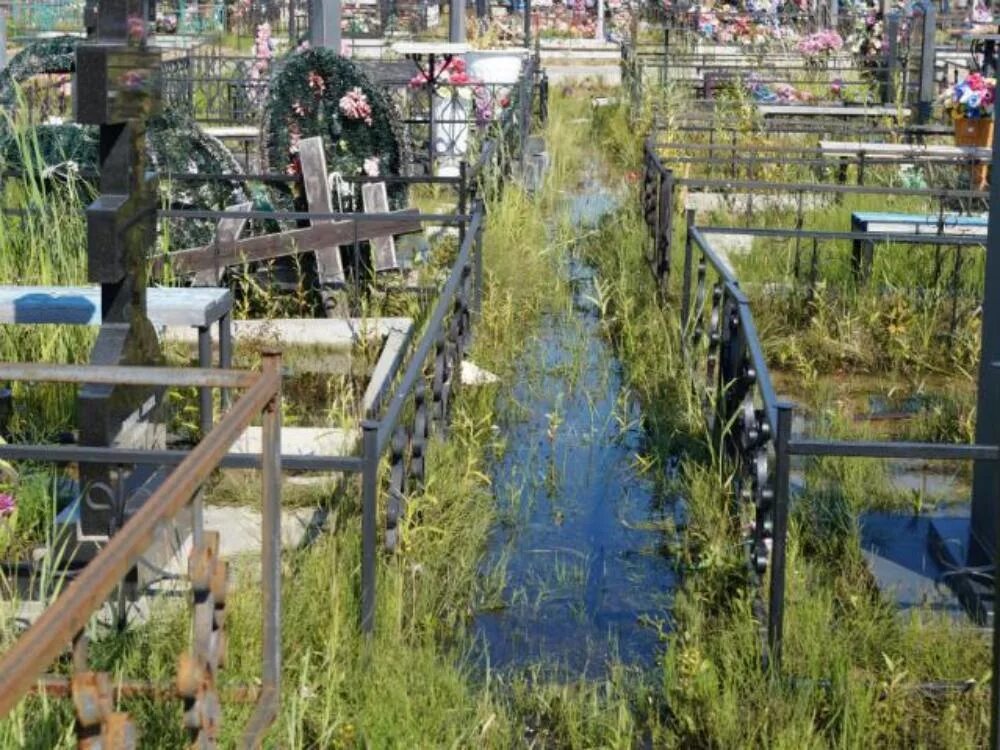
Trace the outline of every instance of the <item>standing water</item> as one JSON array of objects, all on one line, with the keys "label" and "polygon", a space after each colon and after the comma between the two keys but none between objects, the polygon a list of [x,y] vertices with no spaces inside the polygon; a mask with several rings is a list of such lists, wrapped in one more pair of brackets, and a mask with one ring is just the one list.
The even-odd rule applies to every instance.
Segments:
[{"label": "standing water", "polygon": [[[624,384],[621,365],[602,336],[599,299],[593,270],[574,258],[568,267],[574,308],[548,317],[522,360],[514,387],[502,413],[512,415],[506,430],[506,449],[491,470],[501,520],[492,537],[486,568],[503,577],[503,593],[475,618],[492,669],[537,665],[569,675],[601,676],[612,662],[651,665],[658,651],[676,576],[662,551],[665,510],[650,480],[642,476],[638,467],[644,437],[636,404]],[[593,187],[578,196],[570,207],[572,227],[591,230],[617,203],[606,191]]]}]

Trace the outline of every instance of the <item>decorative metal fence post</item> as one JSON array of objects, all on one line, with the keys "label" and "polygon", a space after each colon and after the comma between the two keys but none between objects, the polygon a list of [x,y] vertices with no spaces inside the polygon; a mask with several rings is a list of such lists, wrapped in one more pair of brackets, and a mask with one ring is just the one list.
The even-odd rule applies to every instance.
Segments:
[{"label": "decorative metal fence post", "polygon": [[693,248],[692,230],[695,224],[695,209],[689,208],[686,212],[685,250],[683,270],[681,307],[681,323],[682,341],[686,346],[688,329],[691,313],[691,295]]},{"label": "decorative metal fence post", "polygon": [[531,48],[531,0],[524,0],[524,10],[523,27],[524,45],[525,49],[530,50]]},{"label": "decorative metal fence post", "polygon": [[[261,561],[263,609],[262,638],[262,677],[261,692],[256,709],[244,732],[243,747],[250,749],[259,747],[261,737],[277,716],[280,703],[281,661],[281,520],[281,491],[282,475],[281,450],[282,398],[280,390],[267,406],[263,414],[262,495],[262,557]],[[264,350],[263,355],[263,372],[280,376],[281,356],[277,350]]]},{"label": "decorative metal fence post", "polygon": [[780,670],[783,635],[788,520],[790,499],[789,494],[790,458],[788,446],[790,440],[793,414],[792,405],[786,402],[782,402],[777,405],[777,421],[775,437],[775,467],[772,525],[772,544],[768,621],[768,647],[771,667],[776,672]]},{"label": "decorative metal fence post", "polygon": [[900,25],[900,12],[895,10],[884,16],[885,20],[885,37],[887,41],[884,53],[882,75],[882,85],[881,98],[883,104],[891,104],[896,102],[896,82],[899,58],[898,49],[898,37]]},{"label": "decorative metal fence post", "polygon": [[655,272],[660,292],[666,293],[669,280],[673,228],[672,223],[672,203],[671,198],[674,187],[674,178],[672,170],[667,169],[660,174],[658,202],[657,232],[655,254]]},{"label": "decorative metal fence post", "polygon": [[922,14],[922,40],[921,49],[919,90],[917,106],[917,123],[926,124],[931,120],[933,104],[936,94],[935,68],[936,46],[936,9],[933,3],[925,0],[917,4]]},{"label": "decorative metal fence post", "polygon": [[450,0],[449,29],[449,42],[454,43],[464,43],[466,40],[466,0]]},{"label": "decorative metal fence post", "polygon": [[[976,442],[985,445],[999,445],[1000,439],[1000,374],[994,364],[1000,361],[1000,211],[994,210],[989,214],[986,250],[984,292],[982,309],[981,346],[977,403]],[[971,519],[971,532],[974,544],[970,544],[969,565],[995,564],[1000,547],[996,540],[1000,531],[1000,514],[995,493],[1000,472],[994,461],[976,461],[974,467]],[[1000,111],[996,111],[994,119],[993,164],[1000,164]],[[1000,179],[993,177],[989,191],[991,205],[1000,206]]]},{"label": "decorative metal fence post", "polygon": [[8,60],[7,51],[7,30],[9,7],[8,3],[4,2],[0,4],[0,71],[6,68]]},{"label": "decorative metal fence post", "polygon": [[378,434],[379,422],[367,419],[362,425],[362,458],[363,462],[362,483],[362,533],[361,588],[361,628],[364,633],[370,634],[374,631],[376,605],[377,549],[377,534],[378,471],[379,467]]},{"label": "decorative metal fence post", "polygon": [[[483,272],[484,268],[483,257],[483,225],[481,221],[476,229],[474,256],[474,290],[472,306],[472,311],[477,321],[482,312],[483,292]],[[473,205],[473,212],[478,213],[484,211],[484,204],[482,199],[477,199]]]}]

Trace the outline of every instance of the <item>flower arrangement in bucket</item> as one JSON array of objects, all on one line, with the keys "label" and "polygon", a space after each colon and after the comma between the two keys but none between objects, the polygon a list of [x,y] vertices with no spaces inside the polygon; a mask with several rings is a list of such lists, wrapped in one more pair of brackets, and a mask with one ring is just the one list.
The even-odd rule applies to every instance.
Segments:
[{"label": "flower arrangement in bucket", "polygon": [[[956,145],[963,146],[992,147],[994,124],[993,118],[996,95],[996,78],[985,77],[978,73],[972,73],[965,79],[948,88],[942,96],[942,102],[946,113],[950,115],[954,123]],[[986,186],[988,164],[976,164],[971,167],[973,188],[982,189]]]}]

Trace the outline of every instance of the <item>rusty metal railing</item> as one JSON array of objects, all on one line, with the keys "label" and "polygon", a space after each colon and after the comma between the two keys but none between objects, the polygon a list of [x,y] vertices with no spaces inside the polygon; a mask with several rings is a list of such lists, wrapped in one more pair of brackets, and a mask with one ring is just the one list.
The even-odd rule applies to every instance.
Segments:
[{"label": "rusty metal railing", "polygon": [[[128,715],[114,710],[114,699],[124,694],[147,694],[157,698],[178,697],[184,701],[184,724],[194,747],[215,747],[221,721],[221,702],[215,680],[224,661],[227,567],[219,557],[219,534],[201,529],[199,490],[251,422],[260,414],[263,422],[262,468],[262,673],[259,691],[226,688],[226,694],[256,697],[256,707],[243,732],[243,747],[259,747],[264,733],[277,716],[281,668],[280,634],[281,358],[277,352],[265,352],[261,372],[139,367],[86,367],[43,364],[0,364],[0,379],[58,383],[159,387],[198,386],[245,389],[212,430],[163,480],[142,506],[109,540],[0,660],[0,718],[6,715],[32,690],[73,699],[80,747],[124,748],[136,746],[136,730]],[[178,659],[176,686],[129,682],[125,688],[114,685],[107,674],[90,670],[86,625],[154,542],[162,526],[191,504],[195,517],[188,571],[193,598],[193,636],[191,649]],[[58,459],[104,463],[115,449],[81,448],[79,456],[64,446]],[[72,645],[72,675],[70,679],[45,672]],[[156,451],[145,457],[137,450],[130,463],[158,464]]]}]

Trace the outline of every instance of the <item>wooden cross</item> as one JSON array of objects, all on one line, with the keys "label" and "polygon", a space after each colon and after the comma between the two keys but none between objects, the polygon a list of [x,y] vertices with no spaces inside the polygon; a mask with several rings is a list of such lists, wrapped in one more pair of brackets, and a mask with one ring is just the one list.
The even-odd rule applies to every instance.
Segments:
[{"label": "wooden cross", "polygon": [[[393,234],[388,234],[381,237],[372,238],[371,242],[374,258],[374,271],[379,272],[399,270]],[[385,182],[362,184],[362,191],[363,208],[366,213],[389,213],[389,207],[386,186]]]},{"label": "wooden cross", "polygon": [[[376,257],[376,270],[397,269],[393,236],[423,231],[417,209],[393,212],[392,218],[361,220],[346,220],[316,219],[308,227],[255,237],[238,238],[247,220],[236,219],[220,222],[215,240],[211,245],[175,251],[165,258],[161,255],[153,260],[154,272],[160,272],[167,261],[178,274],[193,273],[199,283],[218,283],[223,271],[228,267],[280,258],[307,252],[315,253],[320,283],[325,293],[342,289],[346,281],[339,247],[365,241],[372,242]],[[300,145],[300,159],[309,212],[334,213],[321,137],[303,139]],[[365,185],[365,210],[389,212],[384,183]],[[238,211],[250,210],[248,203],[233,208]]]}]

